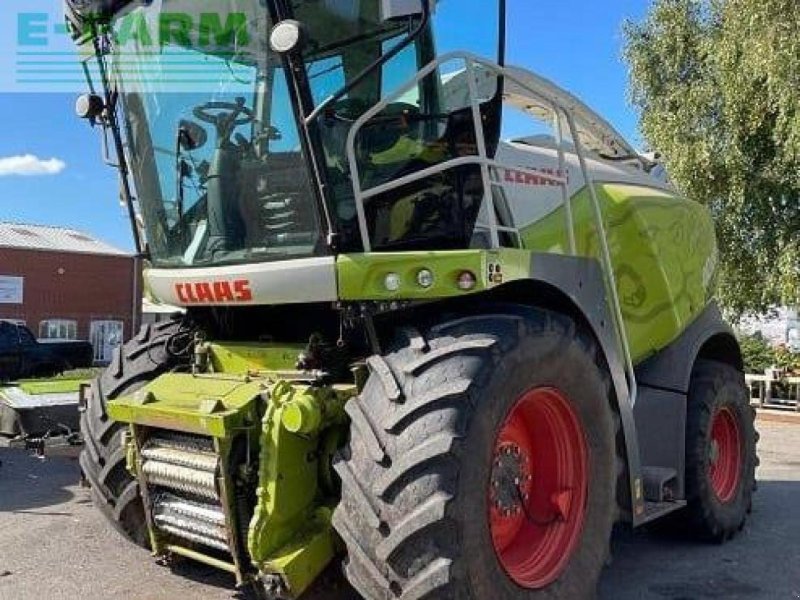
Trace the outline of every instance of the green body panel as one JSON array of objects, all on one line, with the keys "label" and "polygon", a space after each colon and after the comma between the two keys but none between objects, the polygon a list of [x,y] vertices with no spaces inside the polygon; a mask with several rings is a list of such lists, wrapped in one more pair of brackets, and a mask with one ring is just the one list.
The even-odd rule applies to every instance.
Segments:
[{"label": "green body panel", "polygon": [[18,387],[27,394],[31,395],[50,394],[73,393],[79,393],[81,385],[88,384],[88,381],[81,379],[56,379],[54,380],[32,380],[19,382]]},{"label": "green body panel", "polygon": [[[596,186],[605,226],[624,321],[633,360],[637,363],[668,345],[700,314],[712,296],[717,263],[717,251],[713,223],[707,210],[698,204],[656,189],[620,184],[603,184]],[[521,231],[526,247],[536,251],[565,253],[567,246],[563,207]],[[577,251],[580,256],[600,258],[600,245],[588,188],[573,197],[572,205]]]},{"label": "green body panel", "polygon": [[[701,313],[713,294],[717,262],[717,252],[713,222],[706,208],[658,189],[626,184],[598,184],[596,188],[604,220],[622,313],[633,361],[637,363],[668,345]],[[359,254],[340,256],[337,262],[340,299],[345,300],[415,300],[452,298],[482,292],[512,281],[536,276],[531,270],[533,253],[569,254],[564,209],[560,208],[521,231],[525,251],[510,249]],[[601,250],[589,189],[585,188],[571,199],[577,255],[601,260]],[[468,292],[460,290],[456,283],[458,275],[465,270],[473,272],[478,280],[476,286]],[[416,282],[416,275],[423,267],[434,273],[434,284],[426,290]],[[383,281],[390,272],[400,276],[401,285],[397,291],[388,291]]]},{"label": "green body panel", "polygon": [[294,369],[298,356],[306,346],[300,343],[294,345],[265,343],[259,344],[226,342],[228,343],[210,343],[211,355],[211,361],[214,371],[226,373],[240,373],[271,371],[285,371]]},{"label": "green body panel", "polygon": [[[530,251],[514,249],[470,250],[354,254],[338,256],[337,271],[340,300],[373,300],[382,301],[440,299],[464,296],[488,290],[510,280],[530,277]],[[476,285],[466,292],[458,287],[458,277],[465,270],[476,276]],[[422,268],[431,271],[434,277],[433,284],[426,289],[417,283],[417,275]],[[399,274],[401,286],[397,291],[388,291],[385,285],[385,277],[391,273]]]},{"label": "green body panel", "polygon": [[257,421],[256,400],[264,390],[264,383],[244,377],[171,373],[162,376],[150,382],[131,396],[122,397],[108,402],[108,416],[117,421],[221,438],[231,437],[235,431],[252,425]]}]

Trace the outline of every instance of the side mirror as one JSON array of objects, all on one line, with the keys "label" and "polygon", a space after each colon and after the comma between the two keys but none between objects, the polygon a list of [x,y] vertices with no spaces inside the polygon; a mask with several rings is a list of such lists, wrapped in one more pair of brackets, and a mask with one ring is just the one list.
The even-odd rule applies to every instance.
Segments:
[{"label": "side mirror", "polygon": [[422,14],[423,10],[422,0],[381,0],[380,8],[381,10],[381,19],[384,21]]},{"label": "side mirror", "polygon": [[192,121],[186,120],[181,120],[179,128],[179,141],[181,148],[185,151],[192,151],[202,146],[206,143],[208,136],[207,132],[203,127]]},{"label": "side mirror", "polygon": [[100,117],[105,109],[105,105],[103,99],[99,96],[95,94],[83,94],[77,98],[75,105],[75,113],[80,118],[94,121],[99,117]]}]

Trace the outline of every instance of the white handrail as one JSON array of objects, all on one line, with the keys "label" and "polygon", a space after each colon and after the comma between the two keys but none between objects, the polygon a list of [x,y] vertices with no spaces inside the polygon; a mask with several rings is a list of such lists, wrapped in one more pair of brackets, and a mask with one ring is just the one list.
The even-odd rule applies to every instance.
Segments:
[{"label": "white handrail", "polygon": [[[434,60],[419,71],[405,84],[381,100],[359,117],[353,124],[348,134],[346,147],[359,227],[365,252],[371,252],[371,243],[364,205],[364,200],[374,196],[449,169],[462,164],[477,164],[481,166],[485,187],[484,192],[488,197],[490,221],[496,223],[496,216],[491,188],[491,178],[487,175],[490,168],[511,168],[565,186],[567,182],[567,178],[510,165],[503,165],[488,158],[486,151],[485,138],[475,82],[473,75],[475,63],[514,82],[518,86],[547,104],[554,115],[558,114],[554,100],[544,96],[521,81],[516,72],[500,66],[468,52],[458,51],[444,54]],[[371,119],[379,114],[392,102],[401,98],[442,65],[453,60],[462,60],[466,65],[471,107],[476,130],[477,155],[467,162],[455,163],[456,159],[444,162],[416,173],[367,190],[362,190],[355,147],[356,136]],[[499,237],[496,226],[491,228],[492,247],[499,247]],[[559,139],[559,146],[563,154],[563,139]],[[571,250],[574,254],[574,239],[571,239]],[[567,208],[571,215],[571,207]]]},{"label": "white handrail", "polygon": [[[573,137],[576,153],[589,190],[600,244],[604,271],[608,281],[608,292],[611,296],[612,302],[613,315],[616,325],[615,330],[622,349],[626,369],[628,373],[629,399],[631,406],[635,405],[638,395],[638,390],[629,342],[622,313],[609,245],[601,208],[594,181],[588,169],[581,142],[577,137]],[[564,112],[571,131],[576,131],[573,117],[571,113],[565,110]]]},{"label": "white handrail", "polygon": [[[504,165],[488,157],[483,122],[474,74],[476,65],[480,65],[498,75],[515,83],[518,87],[545,104],[544,108],[552,112],[556,131],[558,156],[561,173],[565,173],[564,133],[562,122],[562,114],[566,121],[586,184],[589,190],[595,224],[600,242],[601,258],[607,283],[618,342],[622,351],[628,378],[630,405],[635,405],[638,393],[631,352],[621,308],[607,235],[597,191],[586,161],[584,149],[571,107],[563,104],[558,97],[534,89],[520,78],[519,71],[505,68],[467,52],[452,52],[439,57],[424,67],[410,80],[393,93],[388,95],[358,118],[349,131],[346,146],[359,226],[365,252],[371,252],[371,243],[364,202],[376,196],[459,166],[474,164],[480,165],[492,248],[500,248],[499,232],[513,229],[521,241],[519,230],[498,225],[492,189],[497,182],[492,179],[490,169],[513,169],[561,184],[570,252],[571,256],[577,253],[571,199],[567,190],[567,179],[518,166]],[[443,64],[453,60],[463,60],[466,65],[470,105],[476,137],[477,155],[455,158],[366,190],[362,189],[355,147],[356,137],[366,123],[383,111],[390,103],[406,94]]]}]

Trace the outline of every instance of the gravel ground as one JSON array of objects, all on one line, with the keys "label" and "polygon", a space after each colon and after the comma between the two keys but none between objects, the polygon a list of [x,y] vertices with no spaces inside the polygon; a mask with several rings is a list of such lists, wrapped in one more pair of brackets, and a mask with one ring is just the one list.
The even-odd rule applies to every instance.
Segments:
[{"label": "gravel ground", "polygon": [[[156,565],[147,553],[124,542],[91,506],[87,491],[79,486],[77,461],[69,459],[38,460],[18,451],[0,447],[0,580],[0,600],[51,599],[105,600],[113,597],[148,600],[182,598],[235,599],[230,577],[188,561],[170,569]],[[645,531],[617,533],[612,546],[614,559],[602,578],[599,595],[602,600],[753,600],[800,599],[800,425],[762,422],[758,423],[762,436],[760,451],[762,463],[758,474],[760,485],[752,517],[743,533],[732,542],[722,546],[695,544],[669,539]],[[356,597],[334,573],[302,600],[342,600]]]}]

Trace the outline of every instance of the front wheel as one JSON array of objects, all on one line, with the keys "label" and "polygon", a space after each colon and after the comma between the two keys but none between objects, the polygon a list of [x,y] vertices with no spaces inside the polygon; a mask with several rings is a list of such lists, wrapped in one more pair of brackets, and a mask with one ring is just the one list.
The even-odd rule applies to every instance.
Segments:
[{"label": "front wheel", "polygon": [[107,401],[133,393],[161,374],[179,365],[182,359],[168,350],[171,342],[179,337],[191,339],[191,331],[178,321],[169,321],[152,325],[143,326],[137,336],[115,351],[115,358],[102,375],[92,382],[89,397],[80,417],[81,431],[85,444],[80,456],[81,471],[90,488],[93,501],[107,519],[123,536],[137,545],[149,547],[149,540],[143,504],[137,481],[127,469],[126,449],[123,445],[123,435],[129,430],[128,425],[112,421],[107,414]]},{"label": "front wheel", "polygon": [[504,308],[503,312],[457,319],[405,337],[387,356],[371,358],[372,375],[361,395],[347,406],[353,424],[351,441],[335,465],[343,481],[342,500],[334,515],[334,525],[348,546],[347,577],[363,597],[370,599],[451,599],[590,598],[605,562],[616,509],[615,498],[617,465],[614,416],[605,375],[595,345],[566,317],[542,310]]}]

